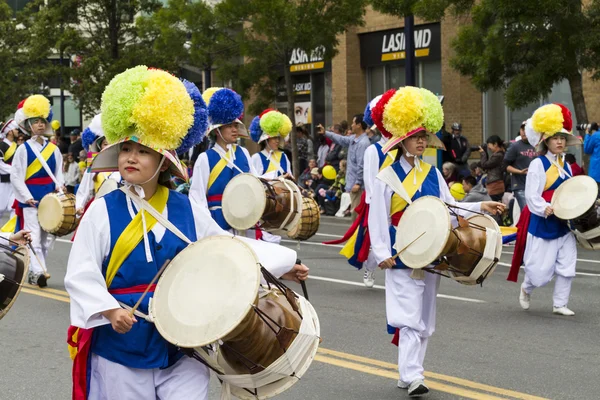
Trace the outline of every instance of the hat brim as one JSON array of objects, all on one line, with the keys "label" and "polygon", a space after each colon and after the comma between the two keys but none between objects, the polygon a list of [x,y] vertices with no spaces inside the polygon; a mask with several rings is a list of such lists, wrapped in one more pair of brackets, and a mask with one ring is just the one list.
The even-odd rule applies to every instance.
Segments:
[{"label": "hat brim", "polygon": [[[404,140],[418,133],[426,131],[424,128],[418,128],[401,137],[393,137],[388,140],[382,147],[382,152],[385,154],[392,150],[396,147]],[[427,148],[433,148],[442,150],[446,150],[446,149],[442,141],[434,134],[430,133]]]},{"label": "hat brim", "polygon": [[46,137],[50,137],[54,135],[54,132],[51,126],[51,124],[46,118],[42,117],[33,117],[29,118],[24,119],[22,123],[18,124],[21,129],[21,131],[29,136],[33,136],[31,132],[27,127],[28,121],[31,119],[43,119],[46,123],[46,129],[41,135]]},{"label": "hat brim", "polygon": [[175,152],[163,149],[159,149],[145,144],[136,137],[126,137],[115,143],[111,144],[97,154],[92,162],[91,169],[92,172],[115,172],[119,171],[118,164],[119,146],[126,142],[131,141],[141,144],[153,150],[166,157],[166,159],[170,162],[168,170],[172,176],[188,181],[188,176],[187,171],[177,156]]},{"label": "hat brim", "polygon": [[[238,129],[238,136],[245,137],[243,138],[247,138],[251,137],[249,135],[246,127],[242,121],[238,119],[236,119],[230,123],[237,123],[241,125]],[[219,128],[224,125],[229,125],[227,124],[211,124],[209,128],[209,132],[213,132],[215,129]]]},{"label": "hat brim", "polygon": [[577,137],[571,133],[563,129],[562,131],[552,135],[544,134],[542,137],[542,139],[538,145],[538,147],[548,139],[552,137],[557,134],[564,134],[565,137],[566,135],[566,146],[579,146],[583,144],[580,138]]}]

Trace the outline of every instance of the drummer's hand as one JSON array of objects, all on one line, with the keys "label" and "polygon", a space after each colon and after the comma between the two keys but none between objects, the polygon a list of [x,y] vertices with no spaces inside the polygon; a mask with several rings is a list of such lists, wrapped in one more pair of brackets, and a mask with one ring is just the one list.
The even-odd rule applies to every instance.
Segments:
[{"label": "drummer's hand", "polygon": [[80,208],[76,210],[77,217],[78,215],[79,217],[83,215],[84,211],[84,209],[82,208]]},{"label": "drummer's hand", "polygon": [[59,187],[58,186],[55,190],[56,193],[62,192],[63,193],[67,193],[67,189],[66,186],[62,185],[64,186]]},{"label": "drummer's hand", "polygon": [[112,327],[117,333],[124,334],[130,331],[133,325],[137,320],[134,316],[130,316],[129,311],[121,308],[117,308],[101,312],[105,317],[110,320]]},{"label": "drummer's hand", "polygon": [[505,204],[499,202],[491,201],[483,201],[481,204],[481,210],[484,211],[488,212],[491,214],[495,215],[499,215],[503,213],[506,207]]},{"label": "drummer's hand", "polygon": [[393,268],[396,264],[395,259],[391,257],[390,257],[379,264],[379,268],[382,269],[389,269]]},{"label": "drummer's hand", "polygon": [[289,179],[295,182],[295,180],[294,176],[289,173],[284,173],[286,174],[282,175],[282,178],[287,179]]},{"label": "drummer's hand", "polygon": [[554,214],[554,211],[552,206],[547,206],[545,209],[545,214],[546,216],[550,216]]},{"label": "drummer's hand", "polygon": [[308,277],[309,273],[309,269],[306,265],[302,264],[295,264],[293,268],[288,272],[281,277],[281,279],[294,281],[298,283],[301,281],[305,281]]},{"label": "drummer's hand", "polygon": [[33,198],[26,201],[26,203],[30,206],[35,208],[39,202],[35,200]]},{"label": "drummer's hand", "polygon": [[31,238],[30,231],[22,230],[21,230],[16,233],[12,234],[9,238],[10,241],[16,242],[21,245],[27,245],[30,241],[31,243]]}]

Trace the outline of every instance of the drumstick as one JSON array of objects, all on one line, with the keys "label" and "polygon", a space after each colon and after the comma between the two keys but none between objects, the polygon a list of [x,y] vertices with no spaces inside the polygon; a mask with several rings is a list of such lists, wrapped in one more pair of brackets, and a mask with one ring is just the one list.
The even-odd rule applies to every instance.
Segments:
[{"label": "drumstick", "polygon": [[129,310],[129,315],[132,317],[146,295],[152,286],[156,281],[162,274],[168,265],[170,261],[168,258],[146,288],[137,302],[131,310]]},{"label": "drumstick", "polygon": [[308,296],[307,289],[305,281],[301,281],[300,283],[303,291],[304,296],[307,301],[309,300]]},{"label": "drumstick", "polygon": [[410,246],[413,244],[425,234],[427,232],[422,232],[420,235],[407,245],[393,256],[392,259],[395,259],[402,253]]},{"label": "drumstick", "polygon": [[42,269],[45,277],[49,279],[50,275],[44,265],[41,261],[31,244],[30,242],[27,244],[34,255],[38,263]]}]

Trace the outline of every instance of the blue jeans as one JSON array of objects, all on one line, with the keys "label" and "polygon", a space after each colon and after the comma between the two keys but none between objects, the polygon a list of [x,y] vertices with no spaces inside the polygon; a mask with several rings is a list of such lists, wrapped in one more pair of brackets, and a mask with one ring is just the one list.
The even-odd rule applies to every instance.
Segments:
[{"label": "blue jeans", "polygon": [[523,210],[526,204],[526,202],[524,190],[513,190],[513,194],[518,204],[521,211]]}]

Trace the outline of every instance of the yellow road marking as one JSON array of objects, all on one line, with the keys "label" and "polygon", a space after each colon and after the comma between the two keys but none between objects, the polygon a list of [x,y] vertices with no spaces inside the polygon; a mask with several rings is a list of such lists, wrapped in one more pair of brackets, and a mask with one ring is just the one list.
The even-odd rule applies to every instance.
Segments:
[{"label": "yellow road marking", "polygon": [[[471,399],[496,400],[508,397],[524,400],[547,400],[547,399],[510,390],[500,388],[456,377],[426,371],[424,375],[428,378],[427,383],[431,389],[440,391]],[[392,363],[319,347],[315,360],[320,362],[356,371],[379,376],[396,380],[398,379],[397,365]],[[68,293],[64,290],[48,288],[43,289],[32,286],[31,288],[25,287],[21,289],[22,292],[69,303]],[[498,397],[454,386],[446,385],[438,380],[462,386],[468,388],[496,394],[505,397]],[[351,362],[345,360],[355,361],[363,364]],[[334,358],[328,356],[339,357]]]}]

